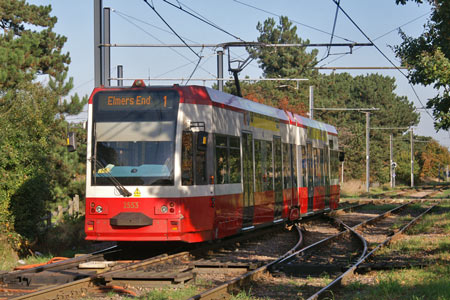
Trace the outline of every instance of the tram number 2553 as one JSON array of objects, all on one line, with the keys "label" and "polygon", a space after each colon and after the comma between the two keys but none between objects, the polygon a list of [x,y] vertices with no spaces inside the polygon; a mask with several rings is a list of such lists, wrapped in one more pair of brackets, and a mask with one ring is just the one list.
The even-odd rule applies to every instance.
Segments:
[{"label": "tram number 2553", "polygon": [[124,204],[123,208],[126,209],[130,209],[139,208],[139,202],[124,202]]}]

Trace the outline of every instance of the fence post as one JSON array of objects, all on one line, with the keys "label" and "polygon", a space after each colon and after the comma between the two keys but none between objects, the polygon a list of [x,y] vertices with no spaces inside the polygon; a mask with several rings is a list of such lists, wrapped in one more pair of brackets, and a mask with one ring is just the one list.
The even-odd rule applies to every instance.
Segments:
[{"label": "fence post", "polygon": [[58,205],[57,220],[58,223],[62,218],[63,216],[63,207],[60,205]]},{"label": "fence post", "polygon": [[77,193],[73,198],[73,209],[75,214],[78,214],[79,212],[79,196]]},{"label": "fence post", "polygon": [[73,216],[74,209],[73,200],[69,200],[69,204],[68,211],[69,216]]},{"label": "fence post", "polygon": [[50,228],[51,226],[52,213],[49,211],[47,211],[46,214],[46,228]]}]

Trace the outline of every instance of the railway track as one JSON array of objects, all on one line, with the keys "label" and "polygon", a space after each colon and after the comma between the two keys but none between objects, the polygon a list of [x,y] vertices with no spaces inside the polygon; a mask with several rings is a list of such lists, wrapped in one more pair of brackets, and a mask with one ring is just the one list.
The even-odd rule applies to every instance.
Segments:
[{"label": "railway track", "polygon": [[[340,284],[345,284],[358,269],[361,265],[367,269],[368,260],[377,250],[391,242],[398,237],[421,217],[432,209],[437,204],[421,210],[414,206],[414,202],[409,202],[392,208],[389,204],[378,208],[374,207],[357,212],[359,220],[357,223],[354,213],[341,214],[326,221],[315,222],[311,225],[302,225],[305,230],[314,227],[315,232],[309,240],[304,232],[304,240],[308,245],[261,267],[257,269],[237,277],[221,285],[194,296],[189,299],[223,299],[225,294],[234,293],[240,289],[244,288],[247,283],[255,278],[259,278],[252,288],[252,295],[259,297],[265,297],[269,296],[272,283],[279,276],[288,276],[303,279],[304,283],[297,282],[297,286],[304,286],[296,290],[294,295],[290,294],[283,295],[283,291],[278,290],[275,299],[282,299],[286,297],[317,299]],[[326,283],[322,281],[318,284],[312,286],[307,284],[311,276],[316,276],[322,274],[327,274]],[[333,229],[332,222],[338,225],[342,230]],[[272,274],[265,277],[261,275],[267,271]],[[350,226],[340,219],[341,218],[350,223]]]},{"label": "railway track", "polygon": [[[209,282],[210,288],[189,299],[221,299],[244,288],[249,283],[268,271],[275,277],[286,275],[297,277],[311,276],[324,273],[336,275],[336,282],[332,281],[329,286],[307,290],[313,300],[339,283],[344,282],[361,266],[367,268],[367,259],[380,247],[395,238],[394,233],[400,233],[405,230],[399,223],[392,222],[393,216],[403,217],[403,223],[413,224],[404,216],[419,215],[420,211],[410,202],[393,208],[393,204],[374,206],[363,204],[346,204],[341,210],[349,213],[339,212],[328,218],[311,217],[308,221],[294,227],[298,235],[275,228],[269,228],[246,235],[230,239],[223,243],[203,245],[197,249],[191,249],[170,255],[165,254],[136,261],[112,261],[105,259],[119,251],[118,247],[112,247],[105,250],[60,262],[27,270],[17,271],[1,275],[0,299],[74,299],[111,290],[124,294],[134,295],[133,291],[120,288],[127,286],[154,287],[163,285],[186,284]],[[263,246],[269,243],[280,247]],[[397,224],[394,229],[388,225]],[[384,226],[378,225],[385,222]],[[385,239],[381,241],[383,234]]]},{"label": "railway track", "polygon": [[[273,258],[287,252],[295,245],[299,245],[299,236],[297,231],[286,231],[282,225],[259,230],[243,236],[239,236],[225,240],[221,243],[211,244],[205,243],[195,249],[188,244],[185,251],[180,251],[171,255],[165,254],[136,261],[108,260],[114,254],[121,251],[117,246],[94,253],[59,262],[25,270],[15,271],[0,275],[0,299],[75,299],[102,292],[112,289],[121,293],[133,295],[132,291],[120,288],[124,286],[132,286],[151,287],[191,282],[196,278],[214,278],[214,284],[257,268]],[[279,239],[278,247],[264,247],[264,241]]]}]

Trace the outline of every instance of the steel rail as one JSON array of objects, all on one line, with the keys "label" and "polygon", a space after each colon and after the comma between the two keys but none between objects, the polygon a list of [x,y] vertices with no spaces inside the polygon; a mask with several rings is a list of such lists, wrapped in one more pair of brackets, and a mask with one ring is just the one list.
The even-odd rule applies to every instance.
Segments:
[{"label": "steel rail", "polygon": [[[205,299],[220,299],[228,297],[230,292],[250,282],[252,279],[266,271],[271,271],[273,267],[286,263],[294,259],[297,255],[321,244],[325,243],[346,233],[350,232],[358,237],[363,246],[363,251],[361,257],[367,253],[367,243],[363,237],[354,230],[359,227],[381,218],[386,217],[397,210],[399,210],[413,202],[411,202],[404,204],[375,217],[365,221],[352,227],[347,226],[346,229],[330,237],[324,239],[313,244],[296,251],[292,251],[292,249],[284,255],[277,259],[267,264],[245,274],[239,276],[220,285],[207,290],[188,299],[190,300]],[[343,208],[344,209],[349,209],[362,206],[367,204],[359,204],[354,206]]]},{"label": "steel rail", "polygon": [[303,236],[299,226],[296,225],[296,228],[299,235],[299,239],[295,246],[293,247],[279,258],[267,264],[245,274],[239,276],[220,285],[207,290],[199,294],[193,296],[189,298],[189,300],[204,299],[219,299],[228,298],[230,293],[232,290],[240,287],[248,282],[255,276],[262,273],[267,270],[279,260],[286,256],[287,256],[294,252],[304,244]]},{"label": "steel rail", "polygon": [[[290,255],[279,261],[279,264],[286,263],[294,259],[301,253],[306,251],[319,245],[325,243],[342,235],[348,232],[348,231],[353,232],[358,228],[366,225],[388,216],[392,213],[403,208],[413,202],[409,202],[407,203],[392,209],[377,216],[364,221],[352,227],[347,227],[344,223],[340,222],[336,219],[333,219],[339,224],[345,227],[346,229],[334,235],[321,240],[314,243],[293,253]],[[355,232],[356,236],[358,234]],[[357,205],[358,207],[361,205]]]},{"label": "steel rail", "polygon": [[365,260],[371,256],[377,251],[383,247],[387,245],[392,241],[398,237],[405,231],[419,220],[423,216],[428,213],[432,209],[438,205],[437,203],[427,209],[418,216],[416,217],[394,234],[392,236],[388,236],[383,242],[379,244],[373,249],[369,252],[360,258],[355,264],[333,281],[329,284],[307,299],[308,300],[312,300],[319,299],[320,295],[326,291],[330,289],[336,285],[346,281],[349,277],[353,276],[354,272]]},{"label": "steel rail", "polygon": [[113,275],[118,272],[135,269],[164,261],[178,258],[183,256],[187,256],[190,252],[182,252],[172,255],[164,254],[135,263],[127,264],[120,266],[112,267],[113,270],[109,270],[78,280],[64,284],[44,289],[31,293],[14,298],[15,299],[32,299],[36,300],[47,299],[57,299],[67,297],[73,298],[87,295],[89,288],[94,287],[99,282],[108,277]]},{"label": "steel rail", "polygon": [[[27,294],[16,297],[13,299],[34,299],[38,300],[43,299],[57,299],[66,297],[70,299],[87,295],[90,288],[91,288],[103,285],[119,273],[126,271],[132,271],[153,264],[159,263],[170,260],[185,257],[200,250],[201,249],[194,249],[170,255],[164,254],[137,262],[130,263],[121,265],[117,265],[84,278],[60,285],[42,289],[37,291],[32,291]],[[57,264],[60,268],[64,265],[71,265],[66,262],[70,260],[72,264],[85,261],[96,256],[87,255],[86,259],[81,259],[85,256],[79,258],[69,259],[69,260],[44,266],[46,268],[54,268]],[[250,235],[236,237],[228,242],[239,241],[250,236]],[[300,244],[303,240],[300,238],[295,248],[298,248]],[[205,249],[214,249],[209,244]],[[37,267],[37,272],[41,271],[43,267]],[[96,252],[92,254],[99,254]],[[111,248],[117,248],[115,246]]]},{"label": "steel rail", "polygon": [[111,253],[119,247],[115,246],[112,246],[107,248],[93,252],[88,254],[53,263],[35,267],[29,269],[21,270],[14,271],[3,274],[0,277],[0,282],[5,282],[5,280],[9,280],[13,277],[21,276],[22,274],[37,273],[48,270],[52,270],[66,267],[73,264],[77,264],[100,257],[105,254]]}]

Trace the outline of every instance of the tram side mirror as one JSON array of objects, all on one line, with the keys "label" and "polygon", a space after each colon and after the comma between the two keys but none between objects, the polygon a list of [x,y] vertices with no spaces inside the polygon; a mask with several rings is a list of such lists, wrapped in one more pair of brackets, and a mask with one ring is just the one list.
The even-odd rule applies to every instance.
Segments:
[{"label": "tram side mirror", "polygon": [[67,146],[68,152],[72,152],[76,151],[76,133],[74,132],[70,132],[68,133],[67,142]]},{"label": "tram side mirror", "polygon": [[339,160],[340,162],[344,162],[345,158],[345,152],[341,151],[339,153]]},{"label": "tram side mirror", "polygon": [[205,151],[207,150],[208,134],[206,131],[199,131],[197,134],[197,150],[200,151]]}]

